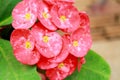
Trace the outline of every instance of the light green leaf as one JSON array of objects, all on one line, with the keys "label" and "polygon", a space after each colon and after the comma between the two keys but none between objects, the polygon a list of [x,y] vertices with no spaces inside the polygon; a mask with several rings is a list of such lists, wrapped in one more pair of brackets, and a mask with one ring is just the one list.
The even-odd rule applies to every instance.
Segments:
[{"label": "light green leaf", "polygon": [[0,27],[4,25],[7,25],[11,23],[12,21],[11,13],[14,7],[17,3],[21,1],[22,0],[0,0]]},{"label": "light green leaf", "polygon": [[4,40],[0,39],[0,80],[40,80],[40,78],[36,70],[36,67],[34,66],[27,66],[22,64],[16,60],[13,54],[11,45],[10,45],[9,41]]},{"label": "light green leaf", "polygon": [[100,56],[96,53],[91,50],[90,50],[87,55],[86,58],[86,62],[82,67],[81,71],[79,72],[76,70],[72,75],[65,79],[66,80],[110,80],[110,72],[111,74],[110,68],[107,62]]}]

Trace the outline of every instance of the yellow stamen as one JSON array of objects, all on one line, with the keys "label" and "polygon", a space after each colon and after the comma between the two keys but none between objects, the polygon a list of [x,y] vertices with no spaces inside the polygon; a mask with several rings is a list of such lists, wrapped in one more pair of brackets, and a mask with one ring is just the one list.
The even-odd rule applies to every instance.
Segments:
[{"label": "yellow stamen", "polygon": [[60,63],[58,66],[58,68],[61,68],[65,66],[64,63]]},{"label": "yellow stamen", "polygon": [[43,36],[43,42],[47,43],[49,41],[49,37],[47,36]]},{"label": "yellow stamen", "polygon": [[47,19],[49,17],[48,13],[44,12],[43,11],[42,15],[44,19]]},{"label": "yellow stamen", "polygon": [[61,17],[60,15],[60,20],[63,22],[65,22],[67,18],[65,17],[67,16],[62,15]]},{"label": "yellow stamen", "polygon": [[26,49],[30,49],[32,47],[30,42],[28,41],[25,42],[25,47]]},{"label": "yellow stamen", "polygon": [[74,47],[78,47],[79,45],[78,41],[73,41],[73,45]]},{"label": "yellow stamen", "polygon": [[31,18],[31,14],[30,13],[26,13],[25,16],[25,17],[26,20],[30,20]]}]

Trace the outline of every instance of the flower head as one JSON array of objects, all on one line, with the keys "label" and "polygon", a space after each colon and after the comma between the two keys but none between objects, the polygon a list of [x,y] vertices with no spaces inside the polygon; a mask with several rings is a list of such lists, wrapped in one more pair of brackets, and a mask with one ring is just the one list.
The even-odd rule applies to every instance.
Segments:
[{"label": "flower head", "polygon": [[[15,29],[12,33],[10,38],[11,46],[12,44],[14,54],[17,60],[24,64],[32,65],[36,64],[38,72],[42,70],[46,71],[45,73],[47,77],[51,80],[62,80],[73,73],[77,67],[79,72],[84,62],[85,64],[85,59],[84,57],[87,53],[91,46],[92,42],[90,34],[90,26],[89,19],[86,13],[84,12],[79,12],[75,6],[73,6],[73,4],[75,0],[22,0],[22,1],[18,3],[15,7],[12,12],[13,20],[12,24]],[[42,74],[43,79],[45,79],[45,78]]]}]

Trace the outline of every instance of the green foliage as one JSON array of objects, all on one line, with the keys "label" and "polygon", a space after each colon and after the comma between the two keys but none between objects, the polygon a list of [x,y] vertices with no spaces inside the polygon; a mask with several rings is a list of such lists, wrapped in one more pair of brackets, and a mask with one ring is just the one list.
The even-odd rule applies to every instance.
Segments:
[{"label": "green foliage", "polygon": [[11,45],[10,45],[9,41],[4,40],[0,39],[0,80],[40,80],[40,78],[36,70],[36,67],[34,66],[27,66],[22,64],[16,60],[13,54]]},{"label": "green foliage", "polygon": [[4,25],[7,25],[11,23],[12,21],[11,13],[14,7],[17,3],[21,1],[22,0],[0,0],[0,27]]},{"label": "green foliage", "polygon": [[70,76],[65,80],[109,80],[110,78],[110,72],[111,74],[110,68],[106,61],[100,56],[96,53],[91,50],[90,50],[86,56],[86,62],[82,67],[81,71],[79,73],[77,70]]}]

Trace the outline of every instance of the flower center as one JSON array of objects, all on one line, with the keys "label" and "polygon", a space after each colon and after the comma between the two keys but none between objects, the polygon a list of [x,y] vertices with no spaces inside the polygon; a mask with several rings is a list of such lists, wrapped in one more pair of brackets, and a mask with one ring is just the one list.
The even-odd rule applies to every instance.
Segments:
[{"label": "flower center", "polygon": [[58,68],[61,68],[65,66],[64,63],[60,63],[58,66]]},{"label": "flower center", "polygon": [[67,16],[62,15],[61,17],[60,15],[60,20],[63,22],[65,22],[67,18],[65,17]]},{"label": "flower center", "polygon": [[47,43],[49,41],[49,37],[47,36],[43,36],[43,42]]},{"label": "flower center", "polygon": [[30,41],[26,41],[25,43],[25,47],[26,49],[30,49],[32,47]]},{"label": "flower center", "polygon": [[26,20],[30,20],[31,18],[31,14],[30,13],[26,13],[25,16],[25,17]]},{"label": "flower center", "polygon": [[78,47],[79,45],[78,41],[74,40],[76,41],[73,41],[73,45],[74,47]]},{"label": "flower center", "polygon": [[42,15],[44,19],[47,19],[49,16],[47,12],[43,12]]}]

